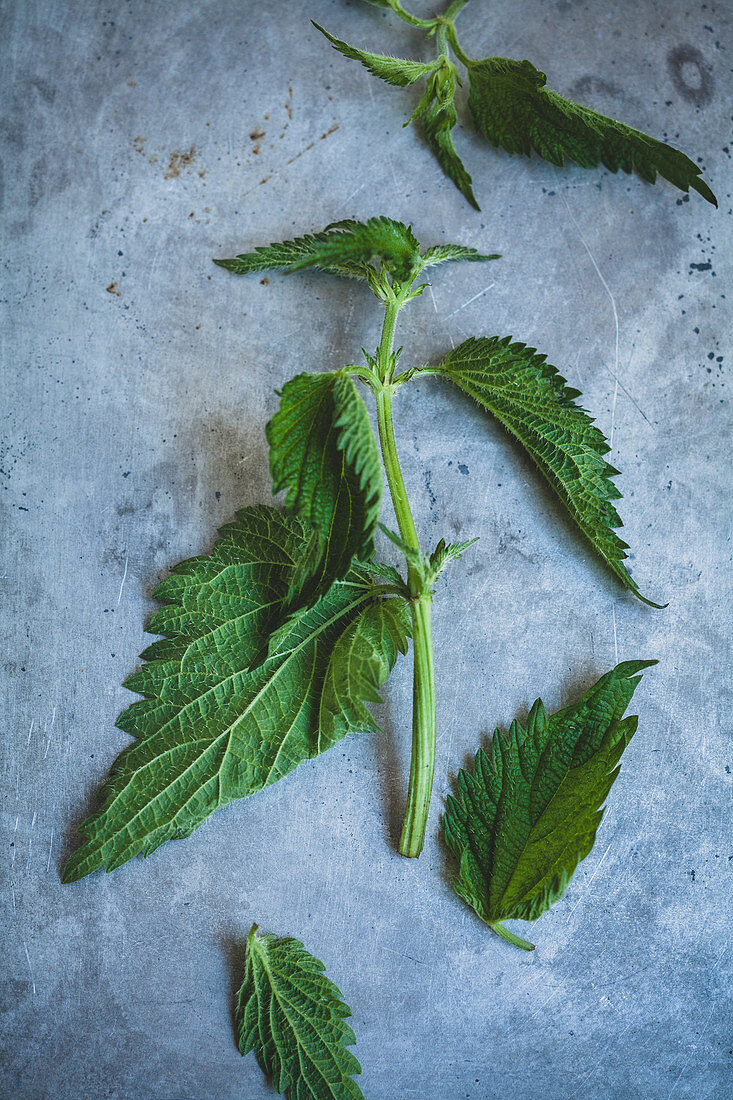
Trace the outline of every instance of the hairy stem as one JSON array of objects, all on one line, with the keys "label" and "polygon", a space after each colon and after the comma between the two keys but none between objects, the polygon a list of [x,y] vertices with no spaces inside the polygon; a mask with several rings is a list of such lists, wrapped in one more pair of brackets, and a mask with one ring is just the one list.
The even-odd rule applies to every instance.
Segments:
[{"label": "hairy stem", "polygon": [[[412,753],[407,806],[399,848],[401,855],[419,857],[424,842],[434,771],[436,731],[435,680],[433,651],[431,593],[424,591],[424,582],[416,565],[408,560],[408,583],[413,632],[413,648],[414,664]],[[393,388],[391,384],[392,346],[396,317],[402,302],[398,299],[387,303],[384,325],[378,353],[378,371],[384,382],[377,398],[379,435],[385,471],[401,538],[410,549],[420,555],[420,545],[408,499],[395,442],[392,414]]]}]

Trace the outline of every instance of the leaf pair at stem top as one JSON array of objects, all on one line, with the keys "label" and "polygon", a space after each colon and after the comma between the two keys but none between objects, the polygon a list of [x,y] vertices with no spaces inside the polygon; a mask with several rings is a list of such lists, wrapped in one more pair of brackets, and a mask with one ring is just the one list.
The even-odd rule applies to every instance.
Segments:
[{"label": "leaf pair at stem top", "polygon": [[[137,739],[118,759],[103,793],[102,807],[80,826],[85,841],[65,866],[64,879],[71,882],[102,866],[111,871],[140,852],[146,856],[166,840],[187,836],[216,808],[267,786],[353,731],[377,728],[364,703],[379,701],[379,690],[412,634],[415,664],[412,766],[401,852],[419,855],[425,833],[435,757],[435,686],[431,626],[431,593],[440,571],[470,544],[439,544],[431,554],[421,550],[399,464],[392,419],[392,399],[404,383],[426,374],[443,377],[474,398],[529,454],[588,540],[626,587],[644,600],[623,563],[626,546],[616,533],[614,470],[603,458],[609,447],[557,370],[531,348],[508,337],[473,337],[451,351],[437,366],[398,370],[393,338],[398,311],[425,288],[415,282],[428,266],[452,259],[491,260],[464,246],[439,245],[422,252],[409,227],[382,216],[363,223],[344,222],[307,237],[270,246],[218,263],[234,272],[314,267],[365,280],[386,308],[379,349],[363,363],[329,373],[297,375],[282,389],[280,407],[267,428],[274,488],[285,492],[285,514],[270,507],[246,508],[224,529],[211,555],[183,561],[154,593],[166,605],[150,620],[149,631],[163,636],[143,653],[146,664],[125,685],[142,696],[117,723]],[[355,377],[375,393],[382,458],[400,532],[390,535],[406,555],[407,578],[373,558],[382,488],[379,452]]]},{"label": "leaf pair at stem top", "polygon": [[479,210],[470,176],[454,147],[452,133],[456,124],[455,93],[461,81],[450,52],[467,69],[469,85],[468,105],[476,128],[493,145],[513,154],[531,155],[533,151],[551,163],[562,167],[567,159],[586,169],[604,164],[611,171],[635,172],[652,184],[658,174],[685,192],[692,188],[717,207],[715,196],[701,176],[701,169],[682,152],[623,123],[564,98],[546,87],[546,76],[529,62],[500,57],[472,59],[463,52],[453,22],[468,0],[453,0],[442,16],[423,20],[410,15],[397,0],[368,0],[372,4],[392,10],[397,16],[436,39],[437,55],[431,61],[421,62],[377,54],[352,46],[314,24],[340,53],[363,64],[370,72],[392,85],[406,87],[425,80],[425,92],[405,125],[419,118],[426,138],[442,167],[470,203]]}]

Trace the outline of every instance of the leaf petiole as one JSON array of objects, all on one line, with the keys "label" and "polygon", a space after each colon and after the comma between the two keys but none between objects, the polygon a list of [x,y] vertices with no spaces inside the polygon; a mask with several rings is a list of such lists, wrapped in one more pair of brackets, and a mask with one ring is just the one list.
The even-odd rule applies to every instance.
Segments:
[{"label": "leaf petiole", "polygon": [[508,930],[504,925],[499,922],[494,922],[489,925],[495,933],[507,942],[526,951],[535,951],[535,945],[517,936]]}]

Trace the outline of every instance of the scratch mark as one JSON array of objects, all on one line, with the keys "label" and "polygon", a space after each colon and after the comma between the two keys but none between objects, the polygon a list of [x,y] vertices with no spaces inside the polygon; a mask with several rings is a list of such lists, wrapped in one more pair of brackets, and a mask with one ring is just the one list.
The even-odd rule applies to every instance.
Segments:
[{"label": "scratch mark", "polygon": [[23,944],[25,951],[28,966],[31,980],[33,995],[35,998],[36,994],[36,989],[33,972],[28,949],[26,942],[23,939]]},{"label": "scratch mark", "polygon": [[644,412],[623,384],[618,380],[619,358],[619,322],[616,301],[588,245],[564,195],[561,196],[569,216],[588,255],[599,279],[611,303],[613,313],[615,329],[615,367],[613,372],[607,366],[606,368],[620,388],[629,399],[646,422],[650,423]]},{"label": "scratch mark", "polygon": [[120,603],[123,590],[127,574],[128,568],[129,559],[126,555],[125,565],[122,579],[119,591],[117,602],[118,604]]},{"label": "scratch mark", "polygon": [[476,294],[456,309],[445,318],[446,321],[465,308],[491,289],[496,285],[493,282]]},{"label": "scratch mark", "polygon": [[358,187],[345,199],[339,205],[338,210],[341,211],[357,194],[361,192],[366,185],[366,181]]},{"label": "scratch mark", "polygon": [[[692,1044],[690,1053],[687,1058],[683,1066],[668,1095],[667,1100],[671,1099],[691,1060],[697,1049],[697,1044]],[[717,1005],[715,1001],[706,1019],[702,1029],[704,1033],[708,1023]]]},{"label": "scratch mark", "polygon": [[580,904],[587,896],[592,882],[599,870],[609,851],[612,846],[612,841],[606,849],[586,885],[583,893],[576,903],[571,912],[568,919],[568,924],[575,911]]},{"label": "scratch mark", "polygon": [[615,664],[618,664],[618,655],[617,634],[615,608],[612,607],[613,636],[614,638],[614,646]]},{"label": "scratch mark", "polygon": [[32,720],[30,725],[27,742],[27,747],[29,746],[33,729],[34,727],[34,720]]},{"label": "scratch mark", "polygon": [[611,425],[609,439],[609,446],[613,448],[613,440],[615,425],[615,421],[617,398],[619,386],[618,378],[616,378],[612,405],[612,410]]},{"label": "scratch mark", "polygon": [[46,871],[49,872],[50,868],[53,847],[54,833],[54,829],[52,826],[51,831],[50,842],[48,856]]}]

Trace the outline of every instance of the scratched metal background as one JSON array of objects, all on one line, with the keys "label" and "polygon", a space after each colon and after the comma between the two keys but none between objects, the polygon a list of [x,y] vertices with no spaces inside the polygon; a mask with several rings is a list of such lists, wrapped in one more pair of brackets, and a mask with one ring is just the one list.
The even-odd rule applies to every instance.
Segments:
[{"label": "scratched metal background", "polygon": [[[3,747],[3,1098],[215,1100],[272,1096],[252,1056],[242,1061],[234,1046],[230,1010],[249,924],[297,936],[324,961],[352,1007],[367,1098],[721,1098],[731,1094],[729,1008],[730,752],[726,638],[730,620],[730,492],[723,236],[730,228],[729,5],[653,0],[608,3],[475,0],[460,19],[474,52],[527,56],[550,74],[552,87],[673,141],[702,160],[721,209],[662,185],[509,157],[483,147],[467,124],[457,135],[484,211],[474,213],[441,173],[416,130],[400,128],[417,94],[387,87],[329,49],[307,18],[358,44],[419,57],[422,37],[377,8],[344,0],[121,2],[7,0],[1,6],[4,176],[2,462],[5,701]],[[437,782],[427,848],[419,863],[395,855],[407,765],[410,665],[395,670],[382,713],[386,737],[354,737],[261,795],[222,810],[190,839],[68,888],[58,872],[125,736],[113,723],[130,698],[119,684],[136,666],[155,583],[181,558],[204,551],[238,506],[270,499],[263,427],[277,404],[273,391],[297,370],[337,368],[377,341],[380,309],[361,286],[314,274],[239,281],[212,267],[211,257],[377,211],[411,221],[422,242],[458,241],[505,254],[501,263],[436,269],[433,290],[402,316],[406,362],[429,361],[469,334],[512,334],[543,349],[584,394],[623,472],[621,510],[641,589],[670,603],[658,613],[629,598],[586,552],[516,449],[469,404],[430,381],[400,391],[396,429],[424,541],[481,535],[480,544],[443,581],[435,604],[439,727]],[[506,724],[540,694],[551,709],[571,700],[618,658],[657,657],[634,701],[641,721],[596,846],[561,903],[531,929],[538,950],[529,957],[500,942],[452,895],[437,835],[440,805],[455,771],[496,723]]]}]

